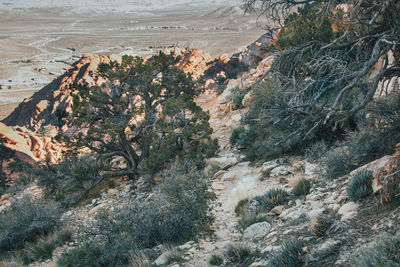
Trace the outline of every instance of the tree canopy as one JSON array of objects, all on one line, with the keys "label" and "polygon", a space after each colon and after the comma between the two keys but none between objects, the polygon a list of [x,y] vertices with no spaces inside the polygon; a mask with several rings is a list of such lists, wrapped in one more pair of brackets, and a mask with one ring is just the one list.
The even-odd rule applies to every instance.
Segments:
[{"label": "tree canopy", "polygon": [[208,122],[209,115],[205,112],[194,102],[194,98],[198,92],[198,84],[192,79],[191,75],[176,67],[179,57],[160,53],[147,60],[139,57],[124,56],[121,63],[114,62],[110,64],[99,65],[99,75],[108,81],[104,85],[89,87],[84,84],[76,85],[73,95],[72,115],[66,119],[67,124],[76,130],[74,134],[68,138],[68,146],[74,150],[84,148],[94,152],[99,162],[105,163],[109,165],[108,171],[102,175],[106,177],[127,175],[132,178],[136,178],[139,171],[153,174],[179,161],[189,167],[197,167],[203,165],[203,157],[212,155],[218,147],[216,140],[212,140],[210,136],[212,130]]}]

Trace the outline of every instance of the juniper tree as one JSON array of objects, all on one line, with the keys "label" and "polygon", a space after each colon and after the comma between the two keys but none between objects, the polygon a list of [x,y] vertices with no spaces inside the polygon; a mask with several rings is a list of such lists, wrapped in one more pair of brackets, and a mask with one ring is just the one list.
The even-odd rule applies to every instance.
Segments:
[{"label": "juniper tree", "polygon": [[72,149],[76,151],[83,148],[94,154],[99,162],[108,163],[109,167],[102,175],[101,179],[107,177],[128,176],[133,179],[137,178],[139,170],[153,174],[179,161],[187,166],[198,167],[203,163],[203,158],[214,153],[218,145],[210,136],[212,130],[208,122],[209,115],[205,112],[194,102],[194,98],[199,91],[197,82],[176,65],[180,58],[173,55],[167,55],[161,52],[147,60],[139,57],[124,56],[121,63],[114,62],[100,65],[98,75],[108,81],[104,85],[90,87],[85,84],[76,85],[73,91],[72,113],[65,121],[75,132],[68,140],[67,145]]}]

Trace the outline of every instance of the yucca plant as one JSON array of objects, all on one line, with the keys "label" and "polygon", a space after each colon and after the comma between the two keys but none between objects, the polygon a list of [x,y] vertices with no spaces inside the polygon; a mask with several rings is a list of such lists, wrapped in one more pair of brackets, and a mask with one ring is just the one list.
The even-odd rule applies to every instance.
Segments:
[{"label": "yucca plant", "polygon": [[304,253],[303,252],[301,243],[296,241],[288,241],[282,245],[282,250],[275,255],[271,261],[269,266],[274,267],[296,267],[303,266],[303,261],[302,257]]},{"label": "yucca plant", "polygon": [[270,210],[276,206],[286,203],[288,200],[289,194],[286,190],[278,188],[273,188],[275,189],[270,189],[268,192],[263,195],[254,197],[254,200],[258,201],[264,210]]},{"label": "yucca plant", "polygon": [[361,170],[356,173],[352,178],[352,179],[347,188],[347,192],[348,198],[352,201],[356,201],[360,199],[364,198],[372,194],[373,190],[372,189],[372,181],[373,177],[372,175],[372,171],[368,170]]}]

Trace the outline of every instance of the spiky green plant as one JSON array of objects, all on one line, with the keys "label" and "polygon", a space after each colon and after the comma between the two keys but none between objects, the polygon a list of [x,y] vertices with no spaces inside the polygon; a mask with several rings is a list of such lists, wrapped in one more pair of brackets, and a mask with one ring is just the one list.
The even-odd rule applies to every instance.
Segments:
[{"label": "spiky green plant", "polygon": [[372,189],[372,181],[373,177],[372,175],[372,171],[368,170],[362,170],[358,172],[352,177],[352,179],[347,188],[347,192],[348,198],[352,201],[356,201],[360,199],[364,198],[372,194],[373,190]]},{"label": "spiky green plant", "polygon": [[296,267],[303,266],[303,261],[302,257],[304,253],[303,252],[301,243],[296,241],[288,241],[282,245],[282,247],[281,251],[276,254],[272,259],[269,266],[274,267]]},{"label": "spiky green plant", "polygon": [[270,210],[276,206],[286,203],[288,200],[289,195],[287,191],[283,189],[277,188],[273,188],[275,189],[271,189],[268,191],[264,195],[258,196],[257,196],[253,199],[260,203],[262,209],[266,210]]}]

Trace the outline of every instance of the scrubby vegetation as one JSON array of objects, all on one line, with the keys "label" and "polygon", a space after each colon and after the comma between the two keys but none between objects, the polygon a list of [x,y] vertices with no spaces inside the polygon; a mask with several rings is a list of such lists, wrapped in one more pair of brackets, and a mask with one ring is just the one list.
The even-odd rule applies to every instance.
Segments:
[{"label": "scrubby vegetation", "polygon": [[286,241],[282,246],[282,247],[281,251],[274,256],[271,261],[269,266],[274,267],[286,267],[303,266],[303,260],[302,256],[304,253],[302,250],[302,245],[300,242],[292,241]]},{"label": "scrubby vegetation", "polygon": [[269,220],[268,216],[261,214],[244,214],[240,219],[238,222],[241,229],[244,230],[251,225],[256,223],[263,222],[268,222]]},{"label": "scrubby vegetation", "polygon": [[9,210],[0,216],[0,253],[3,254],[15,250],[24,248],[26,244],[37,241],[42,237],[52,233],[60,224],[59,220],[61,212],[57,204],[38,199],[37,201],[29,197],[24,197],[13,202]]},{"label": "scrubby vegetation", "polygon": [[150,199],[144,202],[140,200],[133,200],[127,207],[110,212],[104,211],[97,216],[95,225],[88,229],[88,238],[101,237],[101,243],[97,240],[86,244],[70,252],[64,254],[59,262],[60,266],[119,266],[128,263],[130,253],[165,243],[174,244],[181,243],[195,238],[200,233],[207,233],[212,218],[209,212],[210,201],[214,198],[214,194],[208,191],[208,183],[204,175],[198,172],[188,172],[173,170],[163,176],[163,181]]},{"label": "scrubby vegetation", "polygon": [[313,234],[314,234],[319,237],[323,236],[330,226],[331,225],[331,221],[328,218],[328,217],[322,214],[320,214],[315,216],[311,219],[311,220],[309,224],[309,228]]},{"label": "scrubby vegetation", "polygon": [[399,266],[400,262],[400,238],[397,236],[392,238],[387,238],[382,240],[376,244],[374,248],[364,251],[356,258],[355,262],[357,266],[373,267],[380,266],[390,267]]},{"label": "scrubby vegetation", "polygon": [[298,181],[292,190],[293,194],[294,194],[297,196],[306,195],[309,193],[311,186],[311,182],[308,180],[304,178],[303,178]]},{"label": "scrubby vegetation", "polygon": [[283,204],[287,202],[289,198],[289,195],[287,191],[283,189],[277,188],[273,189],[271,189],[264,194],[265,195],[257,196],[253,199],[258,202],[263,210],[269,211],[270,210],[276,206]]},{"label": "scrubby vegetation", "polygon": [[213,254],[210,258],[208,263],[213,266],[219,266],[223,264],[223,257],[220,255]]},{"label": "scrubby vegetation", "polygon": [[235,212],[236,216],[240,216],[246,213],[247,209],[247,206],[249,202],[249,199],[247,198],[240,200],[236,206],[235,207]]},{"label": "scrubby vegetation", "polygon": [[352,201],[356,201],[363,198],[370,196],[372,193],[372,179],[373,181],[372,171],[368,170],[362,170],[358,172],[352,177],[352,179],[347,188],[347,192],[348,198]]},{"label": "scrubby vegetation", "polygon": [[244,264],[249,265],[252,261],[254,257],[258,254],[258,252],[251,248],[248,244],[244,243],[235,243],[229,245],[224,254],[225,259],[228,263],[233,264]]}]

